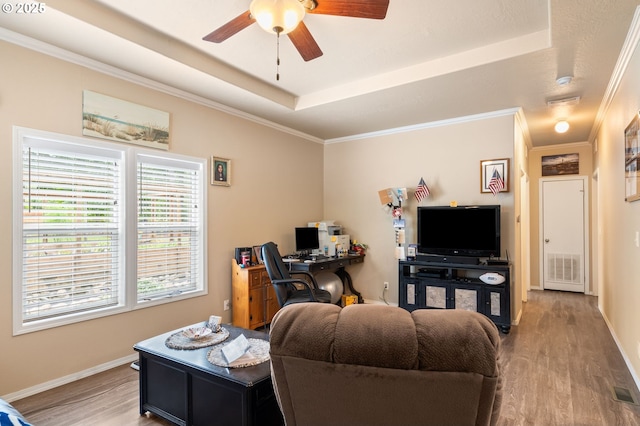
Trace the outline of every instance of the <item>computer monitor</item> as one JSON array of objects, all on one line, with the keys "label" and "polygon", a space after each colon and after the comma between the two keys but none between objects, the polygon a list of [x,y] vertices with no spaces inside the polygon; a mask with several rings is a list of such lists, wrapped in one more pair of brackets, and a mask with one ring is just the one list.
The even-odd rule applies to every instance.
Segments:
[{"label": "computer monitor", "polygon": [[296,252],[300,253],[303,255],[308,255],[313,250],[320,248],[319,242],[319,238],[318,229],[315,227],[296,227],[295,230],[295,240]]}]

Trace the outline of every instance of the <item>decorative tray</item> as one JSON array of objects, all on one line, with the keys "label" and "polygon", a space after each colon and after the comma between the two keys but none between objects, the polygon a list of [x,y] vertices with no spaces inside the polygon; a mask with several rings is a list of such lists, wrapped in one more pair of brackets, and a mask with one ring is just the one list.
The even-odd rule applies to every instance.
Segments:
[{"label": "decorative tray", "polygon": [[265,340],[253,338],[248,338],[249,348],[245,354],[231,363],[227,362],[222,353],[222,348],[226,345],[221,345],[211,349],[207,355],[207,360],[211,363],[217,366],[229,368],[242,368],[260,364],[270,359],[269,351],[270,347],[269,342]]},{"label": "decorative tray", "polygon": [[202,337],[195,339],[191,337],[191,334],[189,329],[179,331],[168,337],[165,343],[167,347],[174,349],[187,350],[197,349],[215,345],[224,341],[229,337],[229,331],[223,327],[221,327],[220,331],[214,333],[210,333]]}]

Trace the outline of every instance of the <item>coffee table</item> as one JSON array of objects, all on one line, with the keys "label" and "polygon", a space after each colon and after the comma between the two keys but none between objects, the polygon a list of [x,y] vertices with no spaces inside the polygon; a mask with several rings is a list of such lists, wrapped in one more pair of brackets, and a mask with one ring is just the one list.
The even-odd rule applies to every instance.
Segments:
[{"label": "coffee table", "polygon": [[[140,415],[150,412],[178,425],[280,425],[284,424],[274,393],[270,373],[270,365],[268,361],[254,366],[239,368],[227,368],[214,365],[207,360],[207,354],[214,346],[190,350],[170,349],[165,343],[168,337],[181,330],[191,327],[202,326],[204,322],[159,335],[134,345],[134,349],[139,352],[140,384]],[[227,342],[243,333],[245,337],[268,340],[268,333],[224,325],[229,332]]]}]

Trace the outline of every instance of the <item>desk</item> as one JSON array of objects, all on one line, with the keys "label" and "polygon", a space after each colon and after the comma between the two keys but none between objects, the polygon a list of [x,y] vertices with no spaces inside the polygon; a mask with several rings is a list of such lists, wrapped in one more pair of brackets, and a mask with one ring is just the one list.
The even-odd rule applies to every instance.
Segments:
[{"label": "desk", "polygon": [[289,262],[291,272],[299,271],[303,271],[312,273],[316,273],[324,271],[328,271],[336,273],[343,283],[350,291],[350,292],[358,297],[358,303],[364,303],[364,300],[359,292],[354,289],[351,277],[346,270],[345,267],[350,265],[359,264],[364,262],[364,255],[349,255],[342,257],[332,257],[320,259],[310,263],[300,262]]},{"label": "desk", "polygon": [[[148,411],[179,425],[206,424],[233,425],[242,426],[283,425],[283,420],[274,394],[270,373],[270,362],[266,362],[245,368],[229,369],[213,365],[207,359],[207,354],[214,346],[191,350],[178,350],[168,348],[165,343],[166,339],[179,329],[139,342],[133,348],[139,352],[140,378],[140,415]],[[259,338],[268,341],[268,334],[226,325],[222,325],[230,332],[229,341],[242,334],[249,338]],[[202,322],[193,326],[203,326]]]}]

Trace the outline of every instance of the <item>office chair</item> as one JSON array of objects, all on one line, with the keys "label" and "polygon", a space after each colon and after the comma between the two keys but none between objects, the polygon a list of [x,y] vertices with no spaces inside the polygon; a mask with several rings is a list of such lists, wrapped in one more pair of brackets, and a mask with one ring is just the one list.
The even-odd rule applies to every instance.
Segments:
[{"label": "office chair", "polygon": [[[263,261],[270,279],[274,287],[277,299],[281,308],[294,303],[309,302],[331,303],[331,293],[325,290],[319,289],[315,280],[312,274],[306,271],[290,271],[283,261],[276,244],[271,241],[262,245],[261,249]],[[291,274],[307,276],[311,282],[298,278],[293,278]],[[304,286],[300,290],[297,285]]]}]

